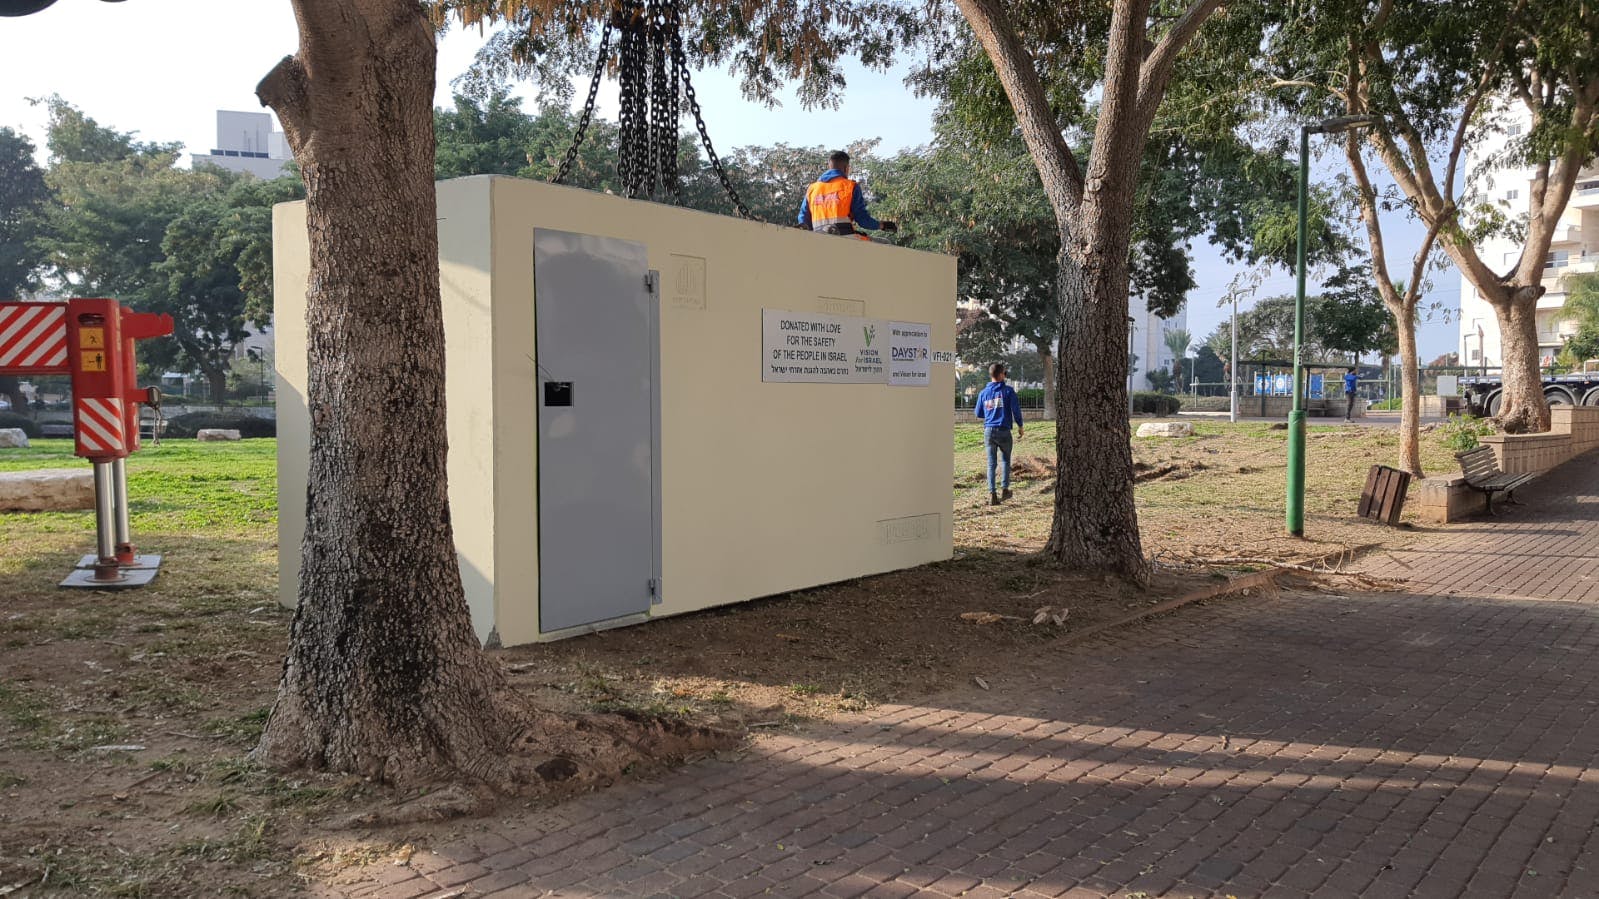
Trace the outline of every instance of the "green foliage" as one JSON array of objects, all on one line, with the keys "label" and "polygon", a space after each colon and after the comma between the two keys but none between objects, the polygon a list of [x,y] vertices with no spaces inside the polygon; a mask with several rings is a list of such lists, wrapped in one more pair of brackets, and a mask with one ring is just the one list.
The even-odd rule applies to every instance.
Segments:
[{"label": "green foliage", "polygon": [[16,298],[22,291],[36,285],[36,272],[42,261],[42,253],[34,239],[39,217],[49,196],[43,174],[34,161],[34,146],[26,137],[8,128],[0,127],[0,301]]},{"label": "green foliage", "polygon": [[872,184],[885,194],[879,213],[900,221],[908,245],[957,257],[959,296],[977,304],[978,311],[963,318],[957,332],[957,353],[971,361],[998,356],[1011,341],[1019,338],[1040,349],[1048,349],[1056,333],[1053,296],[1060,233],[1031,160],[1018,136],[985,143],[941,117],[934,145],[919,152],[904,153],[887,163]]},{"label": "green foliage", "polygon": [[1567,291],[1567,296],[1562,312],[1565,317],[1573,321],[1577,327],[1576,332],[1568,342],[1566,347],[1577,364],[1589,359],[1599,358],[1599,274],[1585,273],[1566,276],[1563,283]]},{"label": "green foliage", "polygon": [[29,439],[36,439],[42,436],[38,422],[29,416],[12,411],[0,411],[0,429],[21,429]]},{"label": "green foliage", "polygon": [[1370,404],[1368,408],[1375,411],[1396,411],[1402,409],[1402,397],[1394,396]]},{"label": "green foliage", "polygon": [[1330,353],[1347,354],[1363,354],[1374,351],[1391,355],[1398,352],[1397,335],[1392,317],[1377,292],[1369,285],[1338,294],[1319,296],[1308,314],[1308,325],[1315,342]]},{"label": "green foliage", "polygon": [[175,156],[183,149],[180,142],[163,143],[141,142],[134,140],[136,132],[119,132],[101,125],[58,95],[54,95],[41,101],[30,101],[46,105],[48,116],[48,136],[46,144],[52,166],[73,163],[109,163],[136,157],[162,157]]},{"label": "green foliage", "polygon": [[1439,426],[1440,439],[1443,446],[1452,452],[1461,453],[1476,448],[1479,444],[1479,438],[1493,434],[1495,430],[1491,422],[1468,415],[1452,415]]},{"label": "green foliage", "polygon": [[1209,344],[1202,344],[1197,351],[1193,363],[1193,378],[1196,384],[1209,385],[1200,389],[1202,393],[1226,393],[1225,387],[1214,386],[1226,381],[1225,363],[1212,349]]},{"label": "green foliage", "polygon": [[[1143,391],[1137,391],[1132,394],[1132,406],[1135,414],[1151,414],[1159,416],[1168,416],[1176,414],[1182,405],[1181,401],[1176,397],[1163,393]],[[1169,380],[1170,374],[1166,373]]]},{"label": "green foliage", "polygon": [[242,438],[276,437],[276,420],[243,414],[215,412],[195,412],[182,414],[168,419],[164,437],[179,439],[193,438],[200,429],[221,429],[238,430]]},{"label": "green foliage", "polygon": [[224,399],[228,362],[247,325],[264,326],[271,313],[271,205],[304,197],[303,187],[294,176],[264,181],[209,166],[193,172],[178,167],[177,145],[138,143],[129,135],[102,126],[56,97],[51,102],[50,145],[53,163],[45,178],[53,193],[39,240],[51,274],[75,294],[114,297],[139,310],[170,313],[176,322],[173,336],[141,343],[141,360],[158,368],[204,372],[212,385],[212,400]]},{"label": "green foliage", "polygon": [[454,94],[452,110],[434,109],[434,128],[436,143],[435,174],[440,179],[480,174],[519,174],[528,168],[536,130],[534,120],[522,111],[520,99],[512,96],[508,87],[502,83],[479,83]]}]

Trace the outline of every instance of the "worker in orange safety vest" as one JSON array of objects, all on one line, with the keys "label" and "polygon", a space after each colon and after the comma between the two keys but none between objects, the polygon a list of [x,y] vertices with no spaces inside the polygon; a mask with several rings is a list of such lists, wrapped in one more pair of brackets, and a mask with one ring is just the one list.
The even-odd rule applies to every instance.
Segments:
[{"label": "worker in orange safety vest", "polygon": [[835,151],[829,155],[830,169],[808,188],[798,216],[798,227],[808,227],[813,231],[868,240],[869,236],[857,230],[857,226],[871,230],[894,232],[898,230],[896,223],[891,221],[880,222],[868,212],[865,198],[857,183],[849,178],[850,156],[842,151]]}]

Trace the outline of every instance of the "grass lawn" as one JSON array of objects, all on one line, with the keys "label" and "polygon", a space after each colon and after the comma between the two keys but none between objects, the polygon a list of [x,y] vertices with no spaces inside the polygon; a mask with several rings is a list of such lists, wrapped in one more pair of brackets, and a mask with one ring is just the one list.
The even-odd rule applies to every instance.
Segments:
[{"label": "grass lawn", "polygon": [[[1404,532],[1355,519],[1356,504],[1371,464],[1397,464],[1398,434],[1393,428],[1317,425],[1308,428],[1305,540],[1284,537],[1287,432],[1263,423],[1198,422],[1192,438],[1133,438],[1133,452],[1139,483],[1135,493],[1145,553],[1159,564],[1189,566],[1210,559],[1246,556],[1286,560],[1320,556],[1344,547],[1378,542],[1390,544],[1408,539]],[[1055,423],[1035,422],[1013,449],[1013,501],[996,508],[988,506],[981,426],[957,424],[954,496],[957,545],[1033,550],[1042,547],[1048,535],[1052,497]],[[1452,455],[1432,432],[1421,434],[1422,463],[1427,471],[1442,472],[1457,468]]]},{"label": "grass lawn", "polygon": [[[0,887],[42,881],[65,894],[135,896],[281,895],[299,884],[427,837],[426,829],[397,838],[362,839],[333,822],[388,796],[365,783],[329,777],[278,777],[245,761],[272,699],[291,615],[276,606],[275,442],[201,443],[177,440],[146,448],[128,461],[134,537],[142,551],[164,554],[163,572],[149,588],[127,592],[60,591],[55,585],[93,544],[93,513],[0,514],[0,880]],[[619,706],[730,723],[798,720],[959,687],[979,674],[996,685],[1033,659],[1043,665],[1062,630],[1029,623],[1039,605],[1071,609],[1065,631],[1126,614],[1258,559],[1302,559],[1361,543],[1407,541],[1409,533],[1354,520],[1354,507],[1369,464],[1395,460],[1398,435],[1384,428],[1311,427],[1306,541],[1281,537],[1285,434],[1262,425],[1200,424],[1194,438],[1134,440],[1144,546],[1159,568],[1153,591],[1060,572],[1032,556],[1048,534],[1054,429],[1040,421],[1016,447],[1016,499],[999,507],[987,506],[980,428],[957,423],[952,491],[958,557],[950,562],[543,646],[498,651],[513,684],[542,705],[592,710]],[[0,470],[85,466],[66,440],[39,440],[33,449],[0,451]],[[1425,462],[1438,472],[1453,464],[1433,434],[1423,434]],[[1003,616],[986,625],[961,618],[968,611]]]}]

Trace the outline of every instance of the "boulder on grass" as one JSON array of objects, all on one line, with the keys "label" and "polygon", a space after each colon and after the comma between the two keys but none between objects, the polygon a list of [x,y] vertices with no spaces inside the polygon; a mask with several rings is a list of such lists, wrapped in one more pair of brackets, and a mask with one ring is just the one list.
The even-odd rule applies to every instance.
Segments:
[{"label": "boulder on grass", "polygon": [[21,428],[2,428],[0,432],[0,448],[28,448],[30,444],[26,434]]},{"label": "boulder on grass", "polygon": [[236,441],[241,439],[240,431],[236,429],[201,429],[196,432],[196,439],[200,441]]},{"label": "boulder on grass", "polygon": [[0,512],[74,511],[94,508],[94,489],[91,469],[45,469],[10,472],[0,472]]},{"label": "boulder on grass", "polygon": [[1194,427],[1192,423],[1186,422],[1159,422],[1141,424],[1136,433],[1136,437],[1189,437],[1194,435]]}]

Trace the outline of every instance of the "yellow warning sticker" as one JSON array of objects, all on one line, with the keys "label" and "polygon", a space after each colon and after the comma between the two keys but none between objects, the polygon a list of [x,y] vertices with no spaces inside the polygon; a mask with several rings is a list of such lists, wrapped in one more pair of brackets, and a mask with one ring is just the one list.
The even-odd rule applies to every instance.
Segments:
[{"label": "yellow warning sticker", "polygon": [[104,328],[86,328],[79,329],[80,341],[80,347],[84,349],[104,349]]},{"label": "yellow warning sticker", "polygon": [[106,360],[104,352],[86,351],[81,354],[80,370],[87,372],[102,372],[106,370]]}]

